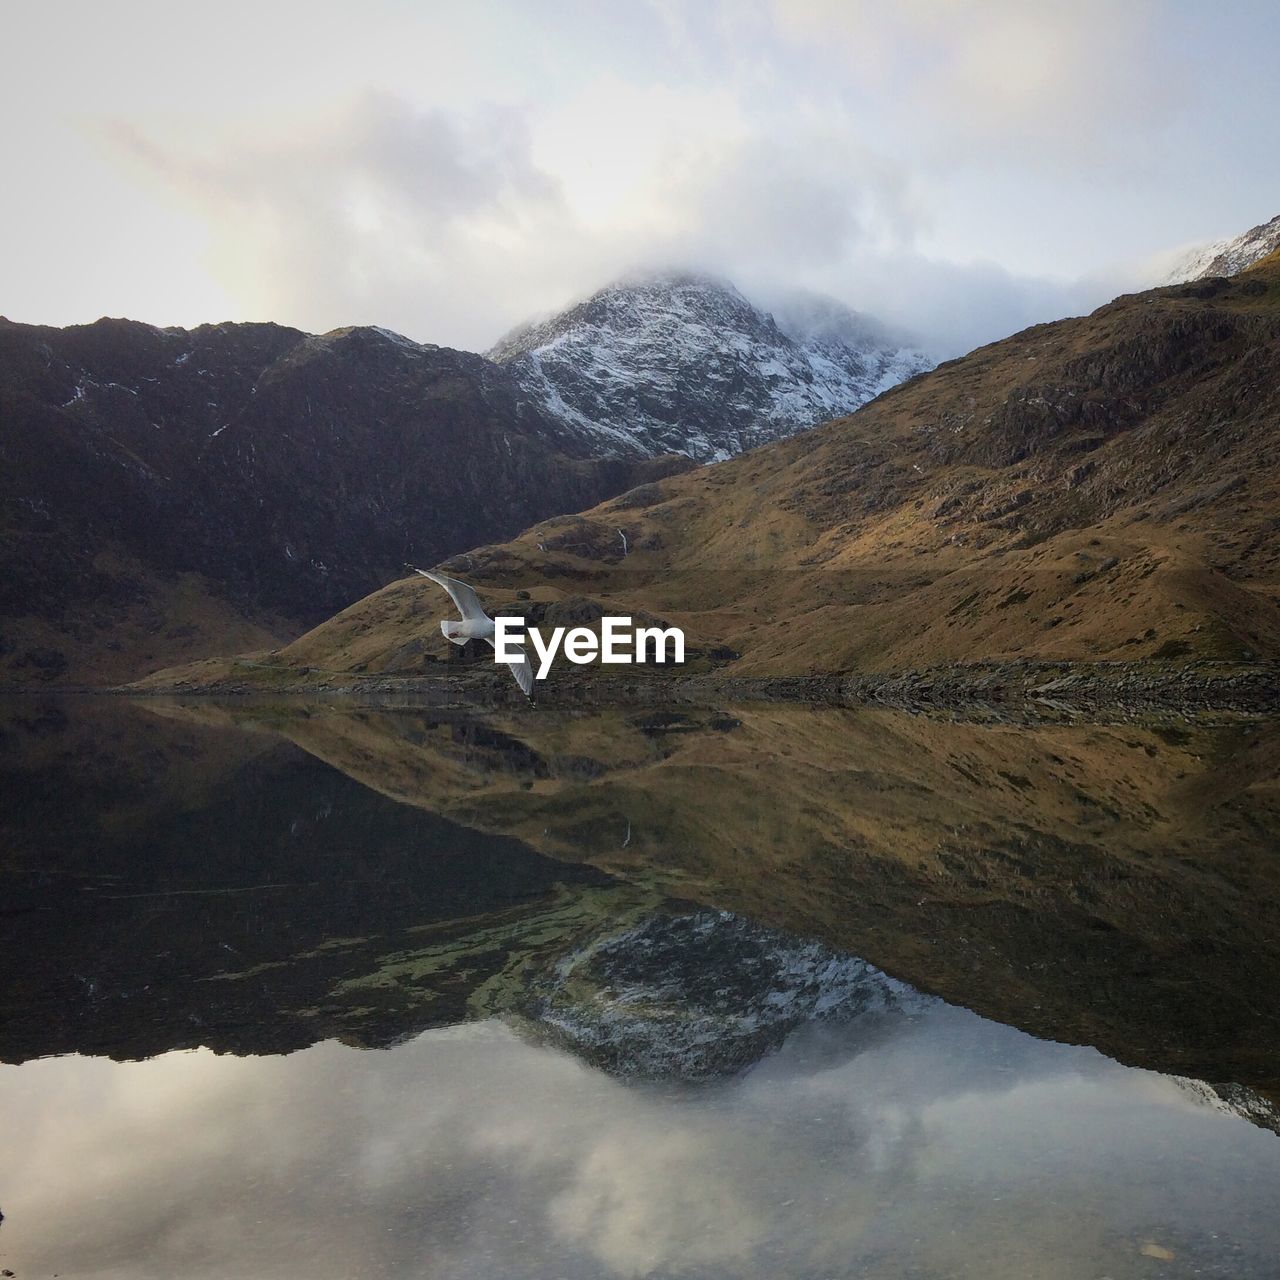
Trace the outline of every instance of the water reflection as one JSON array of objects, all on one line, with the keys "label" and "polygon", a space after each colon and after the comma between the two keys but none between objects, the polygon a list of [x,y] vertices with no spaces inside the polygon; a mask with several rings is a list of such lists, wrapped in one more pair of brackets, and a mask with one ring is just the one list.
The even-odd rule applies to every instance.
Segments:
[{"label": "water reflection", "polygon": [[1217,1080],[1240,1081],[1280,1095],[1280,858],[1280,733],[1275,725],[1199,728],[1195,724],[1021,727],[947,724],[902,715],[765,704],[724,710],[689,708],[493,715],[480,722],[428,713],[315,708],[151,704],[133,713],[152,752],[171,735],[229,734],[260,751],[288,740],[362,785],[366,807],[385,795],[387,815],[415,807],[470,830],[508,837],[572,873],[592,869],[635,894],[691,899],[861,956],[914,985],[1046,1038],[1089,1043],[1128,1063]]},{"label": "water reflection", "polygon": [[25,959],[0,986],[0,1061],[76,1051],[134,1058],[198,1044],[232,1052],[284,1052],[331,1036],[366,1045],[388,1044],[426,1026],[463,1019],[478,988],[613,917],[653,904],[654,896],[616,883],[593,867],[562,864],[511,838],[486,834],[420,809],[397,804],[300,751],[249,735],[170,726],[139,710],[90,705],[69,707],[69,717],[43,716],[9,762],[0,827],[6,856],[4,906],[8,951]]},{"label": "water reflection", "polygon": [[[363,1053],[329,1043],[287,1057],[235,1059],[197,1050],[127,1065],[74,1057],[0,1070],[6,1144],[4,1256],[19,1275],[121,1276],[749,1276],[982,1277],[1269,1276],[1280,1242],[1273,1204],[1280,1185],[1280,1140],[1209,1106],[1176,1080],[1120,1067],[1091,1050],[1047,1044],[938,1003],[863,1044],[858,1021],[813,1026],[748,1074],[708,1087],[637,1085],[595,1071],[567,1053],[528,1043],[495,1022],[431,1032],[385,1053]],[[1173,1256],[1158,1268],[1144,1246]]]},{"label": "water reflection", "polygon": [[780,706],[458,716],[318,707],[15,700],[0,707],[0,910],[10,962],[0,984],[0,1062],[0,1118],[0,1263],[26,1275],[707,1275],[920,1277],[1266,1275],[1280,1244],[1269,1210],[1280,1190],[1280,1008],[1280,738],[1266,726],[957,726],[892,715]]}]

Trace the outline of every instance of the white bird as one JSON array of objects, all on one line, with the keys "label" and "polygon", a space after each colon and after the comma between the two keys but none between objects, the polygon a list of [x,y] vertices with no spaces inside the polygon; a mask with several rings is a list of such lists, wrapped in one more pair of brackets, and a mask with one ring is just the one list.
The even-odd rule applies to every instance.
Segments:
[{"label": "white bird", "polygon": [[[441,621],[441,631],[451,643],[462,646],[472,639],[484,639],[496,650],[494,621],[484,610],[474,589],[467,583],[437,572],[424,570],[408,566],[421,575],[443,586],[462,615],[461,622],[447,619]],[[508,648],[520,649],[520,658],[506,663],[524,694],[531,699],[534,681],[533,669],[522,647],[508,641]]]}]

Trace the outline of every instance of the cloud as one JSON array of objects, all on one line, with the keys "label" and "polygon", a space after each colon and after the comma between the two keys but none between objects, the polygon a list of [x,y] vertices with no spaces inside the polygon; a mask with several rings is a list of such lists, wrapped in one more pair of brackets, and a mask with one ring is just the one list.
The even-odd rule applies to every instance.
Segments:
[{"label": "cloud", "polygon": [[[199,140],[159,140],[134,127],[115,125],[110,138],[168,198],[180,201],[208,225],[212,271],[250,314],[316,329],[362,322],[382,323],[420,339],[481,348],[528,314],[569,300],[628,270],[677,263],[750,276],[767,263],[780,272],[833,271],[853,253],[908,243],[914,228],[908,180],[900,170],[837,129],[805,127],[780,138],[758,136],[713,94],[688,96],[661,89],[643,93],[607,87],[617,115],[594,114],[604,138],[574,136],[580,155],[601,157],[580,173],[568,159],[556,173],[538,159],[528,119],[510,109],[471,113],[423,112],[389,95],[365,95],[268,134],[241,128]],[[700,121],[683,135],[651,130],[654,114]]]},{"label": "cloud", "polygon": [[1022,275],[991,263],[958,264],[918,247],[931,224],[928,194],[908,167],[867,142],[845,109],[771,109],[763,122],[720,88],[623,85],[608,75],[591,80],[553,112],[490,107],[467,112],[423,110],[393,95],[366,93],[276,123],[271,130],[232,124],[202,136],[153,136],[134,126],[114,125],[110,137],[154,186],[206,224],[210,272],[248,315],[320,330],[358,322],[383,324],[421,340],[483,350],[511,325],[569,302],[620,275],[646,267],[683,266],[719,271],[752,293],[801,286],[830,294],[916,334],[937,356],[950,356],[1038,321],[1090,308],[1109,297],[1106,279],[1071,285]]},{"label": "cloud", "polygon": [[781,37],[800,43],[826,66],[839,65],[862,85],[893,92],[922,152],[931,152],[936,160],[991,159],[1008,152],[1033,163],[1104,161],[1121,151],[1132,157],[1133,132],[1165,127],[1174,106],[1184,97],[1164,60],[1153,56],[1159,41],[1159,11],[1147,0],[1117,6],[1107,0],[1079,0],[1071,5],[1039,4],[1021,0],[901,0],[890,6],[871,0],[773,0],[774,17]]},{"label": "cloud", "polygon": [[826,291],[840,297],[856,298],[860,308],[917,336],[937,359],[950,358],[1044,321],[1088,313],[1119,293],[1119,273],[1104,273],[1073,281],[1018,275],[993,262],[953,263],[910,251],[878,255],[845,264],[820,282]]},{"label": "cloud", "polygon": [[766,277],[821,290],[893,320],[909,319],[945,352],[1102,300],[1122,279],[1107,261],[1148,258],[1166,246],[1233,234],[1274,214],[1275,177],[1256,157],[1265,154],[1278,93],[1266,59],[1280,21],[1271,5],[1249,4],[1228,43],[1205,6],[1085,0],[1069,6],[1013,0],[654,0],[643,6],[588,6],[556,0],[534,9],[511,0],[440,10],[373,0],[359,10],[325,0],[268,7],[235,0],[213,25],[151,0],[123,0],[107,14],[65,4],[24,8],[0,93],[24,124],[0,141],[18,196],[0,208],[0,263],[8,309],[19,318],[62,324],[122,312],[161,322],[261,318],[317,329],[358,322],[382,323],[423,340],[483,348],[514,322],[557,307],[646,262],[704,266],[746,283]]},{"label": "cloud", "polygon": [[828,268],[856,251],[910,241],[913,230],[905,176],[855,141],[835,132],[809,131],[790,134],[786,139],[752,137],[730,147],[706,147],[668,170],[661,182],[659,200],[681,212],[682,228],[654,246],[657,251],[678,254],[730,270],[750,270],[773,261],[789,269]]},{"label": "cloud", "polygon": [[484,327],[504,278],[520,283],[514,260],[551,231],[561,236],[571,220],[554,177],[533,164],[525,121],[512,110],[493,109],[462,117],[440,111],[420,111],[389,95],[367,94],[269,134],[239,129],[183,147],[155,139],[136,128],[116,125],[111,138],[169,196],[186,204],[209,225],[211,267],[253,314],[320,329],[367,321],[388,324],[423,338],[435,338],[434,329],[448,328],[470,337]]}]

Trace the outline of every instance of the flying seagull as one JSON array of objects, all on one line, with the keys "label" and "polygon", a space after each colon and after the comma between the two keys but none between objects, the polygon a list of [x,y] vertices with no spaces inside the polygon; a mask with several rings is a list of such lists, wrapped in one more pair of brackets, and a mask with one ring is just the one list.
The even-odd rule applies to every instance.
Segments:
[{"label": "flying seagull", "polygon": [[[496,650],[494,639],[495,627],[494,620],[485,613],[473,588],[467,583],[440,573],[411,567],[414,572],[435,582],[445,589],[462,615],[461,622],[448,619],[441,621],[441,631],[451,643],[462,646],[472,639],[484,639]],[[520,648],[520,658],[507,664],[524,694],[532,700],[534,676],[532,667],[521,646],[508,644],[509,648]]]}]

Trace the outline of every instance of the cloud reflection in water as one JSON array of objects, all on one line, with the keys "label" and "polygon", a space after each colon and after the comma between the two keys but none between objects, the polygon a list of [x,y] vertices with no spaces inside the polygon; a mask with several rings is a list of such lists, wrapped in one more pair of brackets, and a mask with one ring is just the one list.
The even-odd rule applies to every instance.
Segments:
[{"label": "cloud reflection in water", "polygon": [[197,1050],[129,1064],[74,1057],[0,1068],[0,1119],[7,1153],[0,1179],[0,1258],[20,1275],[309,1277],[694,1276],[1044,1277],[1149,1274],[1140,1246],[1154,1240],[1177,1255],[1162,1274],[1264,1274],[1280,1243],[1272,1211],[1280,1184],[1280,1138],[1207,1106],[1179,1080],[1121,1067],[1091,1049],[1050,1044],[936,1002],[909,1019],[807,1025],[750,1072],[711,1084],[633,1083],[598,1072],[568,1053],[526,1040],[498,1021],[429,1032],[390,1051],[360,1051],[329,1043],[284,1057],[238,1059]]}]

